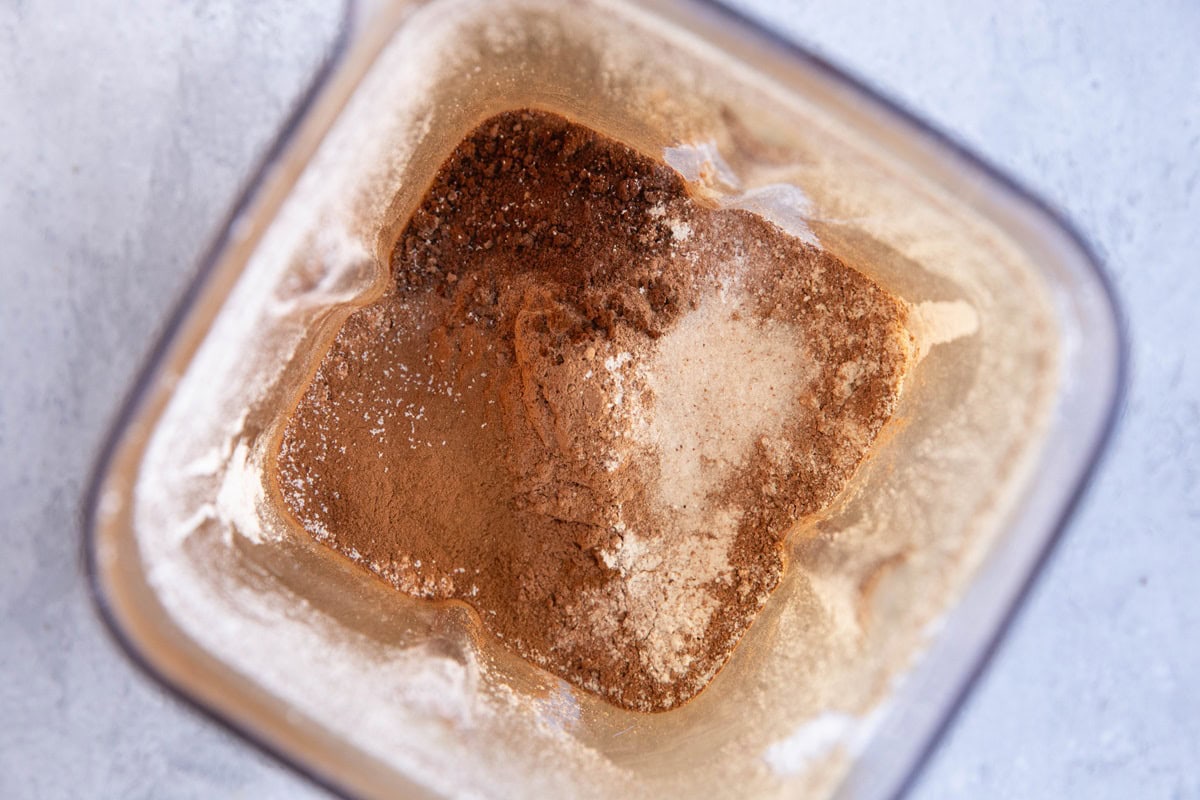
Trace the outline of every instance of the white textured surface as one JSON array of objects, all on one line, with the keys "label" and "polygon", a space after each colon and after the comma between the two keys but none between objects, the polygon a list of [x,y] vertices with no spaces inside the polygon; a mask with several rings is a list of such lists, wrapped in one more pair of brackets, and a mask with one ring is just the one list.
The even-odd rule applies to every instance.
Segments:
[{"label": "white textured surface", "polygon": [[[90,608],[79,564],[78,503],[95,450],[143,355],[250,165],[269,139],[334,26],[332,2],[89,3],[66,15],[47,3],[7,1],[0,8],[0,463],[0,797],[302,797],[320,793],[154,688],[115,651]],[[913,798],[1200,798],[1200,605],[1195,585],[1200,556],[1200,300],[1200,4],[1187,0],[1146,4],[1132,0],[945,4],[912,2],[904,10],[870,0],[824,3],[737,0],[737,4],[850,69],[948,130],[1067,212],[1108,263],[1126,305],[1133,336],[1133,385],[1115,447],[1018,622],[917,787]]]}]

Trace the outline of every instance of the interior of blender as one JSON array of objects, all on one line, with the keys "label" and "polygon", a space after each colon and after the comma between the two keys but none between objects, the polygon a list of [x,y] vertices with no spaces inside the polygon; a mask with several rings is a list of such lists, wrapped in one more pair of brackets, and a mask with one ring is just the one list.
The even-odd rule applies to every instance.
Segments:
[{"label": "interior of blender", "polygon": [[[777,82],[650,12],[623,2],[453,1],[405,7],[401,24],[360,82],[250,258],[156,424],[137,474],[132,515],[139,551],[158,601],[183,631],[251,688],[284,704],[296,725],[316,728],[435,793],[656,796],[697,790],[708,797],[831,792],[889,708],[889,698],[999,535],[1038,448],[1055,389],[1059,341],[1051,297],[1028,253],[973,208],[970,197],[952,197],[889,153],[884,143],[840,118],[802,88]],[[271,475],[282,423],[346,316],[384,291],[392,246],[445,158],[478,122],[502,111],[525,108],[553,111],[669,163],[714,203],[753,209],[790,232],[817,242],[906,302],[918,352],[893,419],[837,503],[788,534],[788,570],[764,609],[710,687],[685,705],[658,715],[622,710],[527,663],[483,632],[467,607],[407,597],[317,543],[284,514]]]}]

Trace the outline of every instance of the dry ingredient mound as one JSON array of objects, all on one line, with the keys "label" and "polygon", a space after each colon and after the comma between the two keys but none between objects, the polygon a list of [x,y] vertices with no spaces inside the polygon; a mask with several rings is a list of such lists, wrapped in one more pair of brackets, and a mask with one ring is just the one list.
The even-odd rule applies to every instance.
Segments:
[{"label": "dry ingredient mound", "polygon": [[481,124],[450,156],[395,246],[390,290],[347,318],[285,426],[278,458],[278,482],[286,507],[311,534],[413,596],[467,601],[493,635],[539,666],[626,709],[669,710],[691,699],[714,678],[781,578],[783,538],[794,522],[823,508],[844,487],[893,409],[910,350],[901,304],[862,274],[745,210],[713,210],[690,198],[678,173],[612,140],[548,112],[505,113]]}]

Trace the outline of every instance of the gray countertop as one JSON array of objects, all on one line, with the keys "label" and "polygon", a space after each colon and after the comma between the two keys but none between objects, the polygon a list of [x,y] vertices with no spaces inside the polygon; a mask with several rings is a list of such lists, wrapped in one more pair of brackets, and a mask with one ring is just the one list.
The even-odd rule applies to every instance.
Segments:
[{"label": "gray countertop", "polygon": [[[0,797],[303,797],[322,792],[168,696],[132,667],[111,642],[91,606],[80,563],[80,500],[94,456],[124,392],[251,166],[272,136],[337,25],[332,2],[131,2],[95,0],[68,14],[53,2],[0,3],[0,609]],[[1014,627],[913,792],[913,798],[1200,798],[1200,379],[1200,5],[1193,1],[910,3],[906,9],[869,0],[828,3],[736,0],[736,5],[857,74],[951,133],[1066,212],[1095,246],[1115,278],[1132,330],[1133,380],[1118,435],[1100,473]]]}]

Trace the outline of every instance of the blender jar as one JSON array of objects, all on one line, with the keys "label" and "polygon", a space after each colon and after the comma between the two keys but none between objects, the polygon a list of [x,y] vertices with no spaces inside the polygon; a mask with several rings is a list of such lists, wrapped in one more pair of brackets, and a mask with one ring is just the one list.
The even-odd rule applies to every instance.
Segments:
[{"label": "blender jar", "polygon": [[[945,721],[1058,531],[1107,434],[1120,386],[1121,341],[1110,295],[1087,250],[1050,212],[947,141],[823,64],[709,4],[692,0],[383,0],[363,6],[349,23],[337,63],[263,172],[211,258],[115,433],[92,494],[88,543],[95,590],[111,626],[136,659],[181,694],[333,788],[360,796],[805,796],[886,797],[898,790]],[[314,541],[282,512],[271,464],[284,421],[344,318],[383,292],[390,249],[448,153],[483,118],[518,107],[552,110],[668,163],[716,203],[753,209],[791,232],[808,236],[906,301],[918,353],[894,418],[838,503],[790,532],[785,578],[713,684],[684,707],[654,715],[621,710],[526,663],[483,633],[468,608],[408,598]]]}]

